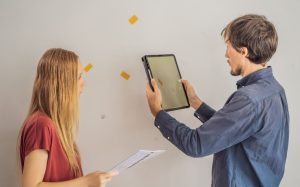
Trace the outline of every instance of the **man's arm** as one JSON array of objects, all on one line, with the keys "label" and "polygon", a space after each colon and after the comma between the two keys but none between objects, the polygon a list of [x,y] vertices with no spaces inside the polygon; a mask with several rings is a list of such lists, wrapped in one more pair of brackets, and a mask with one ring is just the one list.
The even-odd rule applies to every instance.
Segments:
[{"label": "man's arm", "polygon": [[220,110],[214,113],[212,117],[204,122],[205,123],[196,129],[191,129],[182,123],[181,123],[164,111],[161,110],[157,115],[155,119],[155,126],[161,131],[162,135],[178,148],[186,154],[193,157],[200,157],[215,153],[225,149],[244,140],[253,134],[258,131],[259,127],[257,127],[256,118],[256,109],[253,103],[249,99],[248,97],[242,95],[236,94],[236,96]]},{"label": "man's arm", "polygon": [[204,123],[205,122],[211,118],[215,113],[216,111],[205,103],[203,101],[201,105],[196,111],[195,110],[194,116],[200,120],[200,121]]},{"label": "man's arm", "polygon": [[211,117],[212,117],[215,112],[215,110],[210,107],[200,99],[196,93],[195,89],[193,87],[190,83],[190,82],[186,80],[182,80],[182,82],[185,88],[189,101],[190,105],[196,110],[194,114],[195,118],[196,117],[204,123],[206,121]]},{"label": "man's arm", "polygon": [[[242,141],[258,131],[256,119],[257,113],[257,108],[249,98],[241,93],[237,92],[231,98],[229,102],[220,110],[216,112],[203,102],[197,97],[192,98],[199,104],[192,105],[194,109],[199,106],[199,110],[196,111],[200,120],[204,122],[204,124],[196,129],[191,129],[182,123],[181,123],[161,109],[161,100],[162,100],[159,88],[154,80],[151,81],[154,91],[152,91],[148,83],[146,93],[150,109],[155,119],[155,125],[161,132],[165,138],[166,138],[178,148],[186,154],[193,157],[199,157],[204,156],[218,152]],[[186,87],[188,85],[184,83]]]}]

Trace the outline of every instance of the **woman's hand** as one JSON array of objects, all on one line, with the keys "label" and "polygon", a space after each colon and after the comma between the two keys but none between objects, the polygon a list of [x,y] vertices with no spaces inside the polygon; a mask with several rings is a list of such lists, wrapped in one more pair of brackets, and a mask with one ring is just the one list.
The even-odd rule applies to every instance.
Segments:
[{"label": "woman's hand", "polygon": [[111,177],[118,175],[118,173],[116,172],[106,172],[108,173],[98,171],[89,174],[85,176],[84,175],[85,182],[87,187],[105,187],[108,182],[113,178]]}]

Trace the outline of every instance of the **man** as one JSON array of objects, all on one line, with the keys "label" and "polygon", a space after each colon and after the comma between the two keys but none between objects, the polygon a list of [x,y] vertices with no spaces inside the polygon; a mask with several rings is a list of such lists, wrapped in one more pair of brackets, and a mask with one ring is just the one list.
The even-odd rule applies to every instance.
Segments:
[{"label": "man", "polygon": [[192,107],[196,110],[194,114],[204,124],[195,129],[191,129],[162,110],[161,106],[162,100],[160,91],[155,81],[151,82],[154,88],[153,92],[148,83],[146,93],[150,109],[155,119],[155,125],[165,137],[179,149],[189,156],[196,157],[202,157],[207,155],[214,154],[212,170],[212,186],[217,187],[251,187],[266,186],[270,187],[279,186],[281,180],[283,176],[287,152],[289,131],[289,117],[287,101],[284,90],[281,85],[277,82],[272,73],[272,67],[265,65],[276,51],[278,40],[277,34],[273,24],[268,21],[264,16],[254,15],[246,15],[238,18],[229,23],[223,30],[222,33],[227,46],[226,55],[227,61],[231,69],[231,76],[243,76],[237,83],[237,90],[229,98],[221,109],[216,111],[203,102],[196,94],[191,84],[185,80],[182,81],[187,91],[188,98]]}]

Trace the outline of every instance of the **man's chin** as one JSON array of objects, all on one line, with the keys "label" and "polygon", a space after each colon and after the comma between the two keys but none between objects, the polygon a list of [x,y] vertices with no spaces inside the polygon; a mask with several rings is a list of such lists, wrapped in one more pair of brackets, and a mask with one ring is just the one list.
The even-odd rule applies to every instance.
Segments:
[{"label": "man's chin", "polygon": [[231,72],[230,72],[232,76],[239,76],[240,74],[240,72],[238,72],[231,70]]}]

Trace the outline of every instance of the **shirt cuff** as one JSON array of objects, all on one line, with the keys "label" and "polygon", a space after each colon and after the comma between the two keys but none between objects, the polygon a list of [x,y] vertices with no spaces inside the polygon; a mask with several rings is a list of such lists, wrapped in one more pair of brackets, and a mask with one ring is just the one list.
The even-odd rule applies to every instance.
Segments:
[{"label": "shirt cuff", "polygon": [[156,116],[154,122],[154,124],[157,128],[162,134],[164,137],[170,141],[172,141],[173,134],[178,125],[178,123],[176,119],[175,119],[166,112],[167,111],[161,110]]},{"label": "shirt cuff", "polygon": [[205,103],[203,102],[201,106],[195,111],[194,116],[200,120],[200,121],[204,123],[205,122],[211,118],[216,111],[209,106]]}]

